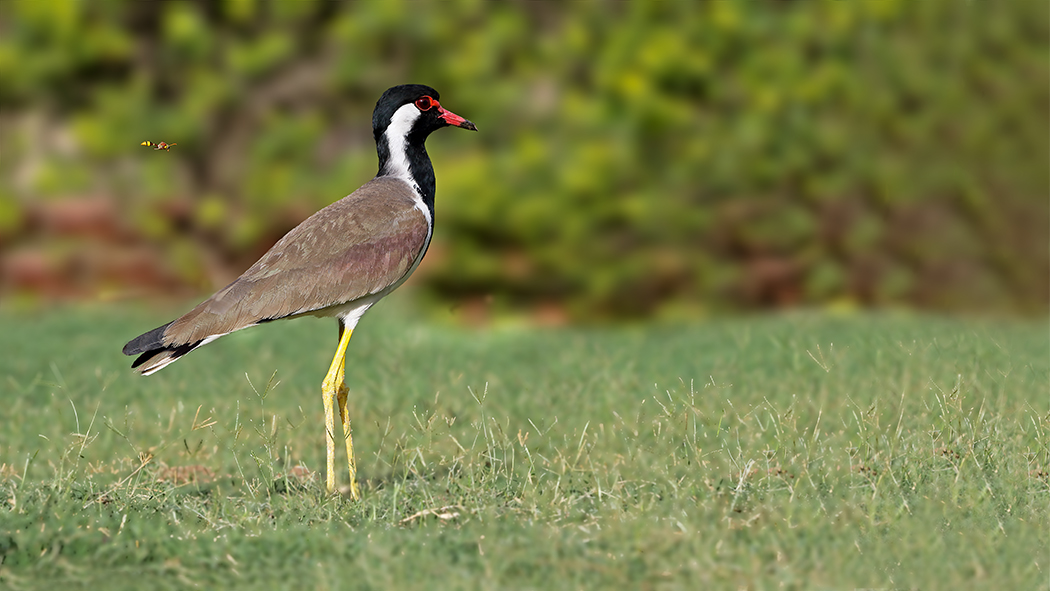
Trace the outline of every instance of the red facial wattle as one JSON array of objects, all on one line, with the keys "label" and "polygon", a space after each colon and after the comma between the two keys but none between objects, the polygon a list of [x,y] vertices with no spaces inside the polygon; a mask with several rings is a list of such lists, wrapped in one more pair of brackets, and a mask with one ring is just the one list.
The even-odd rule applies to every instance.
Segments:
[{"label": "red facial wattle", "polygon": [[429,96],[422,96],[414,102],[415,106],[422,112],[428,111],[435,107],[437,108],[438,116],[448,124],[454,126],[476,131],[477,129],[473,123],[441,107],[438,101]]}]

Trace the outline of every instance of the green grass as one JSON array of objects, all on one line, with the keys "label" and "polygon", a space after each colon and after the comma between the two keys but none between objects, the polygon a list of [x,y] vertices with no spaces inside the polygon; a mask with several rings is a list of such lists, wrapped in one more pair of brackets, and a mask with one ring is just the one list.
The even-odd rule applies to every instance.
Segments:
[{"label": "green grass", "polygon": [[124,342],[170,318],[140,311],[111,308],[0,315],[0,500],[0,587],[15,589],[260,588],[317,589],[474,588],[1047,589],[1050,575],[1050,414],[1050,339],[1045,321],[992,323],[896,314],[841,317],[814,314],[722,320],[686,326],[580,330],[503,329],[477,332],[402,319],[403,304],[386,303],[363,321],[350,344],[347,371],[364,499],[357,503],[323,493],[323,428],[319,386],[336,340],[334,322],[309,319],[268,325],[226,337],[149,378],[134,376],[119,351]]}]

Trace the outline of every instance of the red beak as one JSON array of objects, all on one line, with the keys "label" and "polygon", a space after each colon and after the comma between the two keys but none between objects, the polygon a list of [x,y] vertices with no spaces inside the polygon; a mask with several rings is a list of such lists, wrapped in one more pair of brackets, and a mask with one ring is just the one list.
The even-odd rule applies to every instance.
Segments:
[{"label": "red beak", "polygon": [[463,128],[470,130],[477,131],[476,126],[471,122],[439,106],[439,117],[441,118],[450,125]]}]

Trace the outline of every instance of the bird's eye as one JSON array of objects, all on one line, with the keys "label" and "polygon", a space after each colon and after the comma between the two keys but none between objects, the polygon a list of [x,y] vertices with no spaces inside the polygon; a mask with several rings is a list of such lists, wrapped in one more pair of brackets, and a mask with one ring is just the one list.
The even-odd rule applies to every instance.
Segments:
[{"label": "bird's eye", "polygon": [[432,108],[436,102],[431,97],[427,96],[423,96],[415,101],[415,105],[422,111],[426,111]]}]

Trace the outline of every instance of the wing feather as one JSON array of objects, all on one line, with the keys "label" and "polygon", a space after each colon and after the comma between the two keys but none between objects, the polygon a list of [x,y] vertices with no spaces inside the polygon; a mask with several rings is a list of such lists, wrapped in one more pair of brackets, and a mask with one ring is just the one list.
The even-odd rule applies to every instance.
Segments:
[{"label": "wing feather", "polygon": [[186,314],[172,322],[164,331],[163,344],[168,347],[203,341],[209,336],[226,334],[262,322],[300,314],[323,312],[381,292],[400,283],[411,270],[427,244],[430,224],[423,212],[415,206],[415,192],[406,182],[382,176],[371,181],[347,197],[321,210],[290,231],[240,277]]}]

